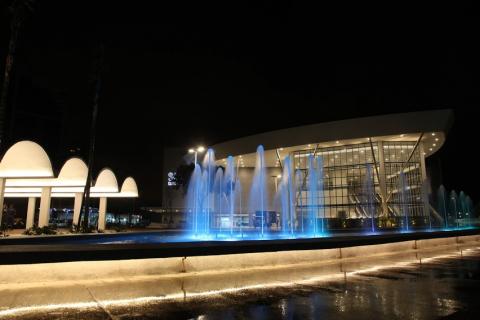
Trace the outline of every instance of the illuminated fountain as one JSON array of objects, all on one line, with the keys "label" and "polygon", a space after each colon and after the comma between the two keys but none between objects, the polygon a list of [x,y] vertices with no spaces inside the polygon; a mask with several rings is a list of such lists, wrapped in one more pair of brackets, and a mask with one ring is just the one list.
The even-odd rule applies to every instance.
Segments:
[{"label": "illuminated fountain", "polygon": [[227,159],[227,163],[225,172],[224,181],[225,188],[224,188],[227,201],[226,211],[228,212],[229,220],[229,224],[230,234],[233,235],[235,221],[234,221],[236,197],[235,191],[236,183],[236,178],[234,162],[233,157],[229,156]]},{"label": "illuminated fountain", "polygon": [[454,189],[450,193],[449,202],[450,212],[453,217],[454,217],[456,226],[458,229],[459,225],[458,209],[457,202],[457,195]]},{"label": "illuminated fountain", "polygon": [[257,158],[253,181],[251,186],[248,207],[242,203],[242,186],[237,176],[238,167],[235,166],[233,157],[228,157],[225,170],[221,167],[216,167],[214,151],[209,148],[201,166],[196,164],[189,183],[187,194],[187,205],[189,216],[187,220],[188,230],[191,235],[205,238],[223,236],[227,233],[231,237],[238,233],[243,238],[243,210],[248,210],[250,226],[257,230],[261,238],[267,233],[268,217],[268,193],[266,185],[266,171],[263,146],[259,146],[257,150]]},{"label": "illuminated fountain", "polygon": [[308,191],[307,196],[308,208],[308,223],[306,233],[311,236],[316,236],[324,233],[324,216],[320,217],[320,229],[318,223],[320,210],[323,214],[323,201],[324,196],[323,185],[323,162],[321,157],[316,157],[316,162],[313,154],[309,156],[308,177]]},{"label": "illuminated fountain", "polygon": [[280,205],[279,207],[281,214],[280,224],[282,233],[291,237],[315,237],[324,234],[323,191],[323,163],[321,157],[315,159],[313,155],[309,155],[308,160],[308,168],[305,173],[298,169],[294,172],[290,156],[285,157],[282,178],[277,193],[276,198]]},{"label": "illuminated fountain", "polygon": [[224,210],[226,207],[224,204],[224,199],[225,195],[224,190],[223,168],[219,167],[216,171],[213,189],[213,202],[214,200],[213,206],[214,210],[213,210],[211,219],[213,226],[217,226],[222,233],[223,225],[223,218]]},{"label": "illuminated fountain", "polygon": [[[235,180],[234,189],[234,200],[235,202],[234,211],[236,210],[238,217],[236,224],[237,229],[241,237],[243,238],[243,219],[242,212],[243,214],[242,208],[243,210],[242,195],[243,195],[242,190],[242,185],[240,180],[237,175]],[[232,229],[235,228],[235,225],[233,225],[232,224]],[[235,224],[235,220],[233,220],[233,223]]]},{"label": "illuminated fountain", "polygon": [[187,206],[189,209],[190,217],[187,219],[189,224],[189,229],[195,236],[200,235],[210,235],[210,230],[211,216],[214,211],[215,205],[215,194],[214,190],[215,184],[215,159],[213,150],[209,148],[203,162],[203,166],[196,164],[190,180],[187,195]]},{"label": "illuminated fountain", "polygon": [[364,212],[367,218],[370,218],[370,222],[371,232],[375,232],[375,192],[373,178],[371,165],[369,163],[366,168],[366,173],[364,182],[363,187],[362,204]]},{"label": "illuminated fountain", "polygon": [[266,231],[266,227],[268,215],[267,216],[268,204],[268,196],[266,182],[266,169],[265,164],[264,149],[262,145],[257,147],[255,170],[254,171],[253,179],[250,191],[249,204],[248,209],[253,218],[254,226],[259,229],[261,237],[263,237]]},{"label": "illuminated fountain", "polygon": [[446,193],[445,187],[441,184],[437,192],[437,209],[439,213],[444,219],[444,226],[447,230],[449,227],[449,223],[448,210],[446,198],[447,198]]},{"label": "illuminated fountain", "polygon": [[399,173],[398,194],[398,203],[400,210],[401,214],[404,218],[404,224],[405,222],[404,229],[405,231],[409,231],[409,225],[407,201],[407,185],[405,175],[403,171]]},{"label": "illuminated fountain", "polygon": [[458,204],[459,220],[463,221],[462,222],[462,226],[465,227],[471,227],[472,220],[473,206],[472,202],[470,198],[464,191],[460,191],[457,202]]},{"label": "illuminated fountain", "polygon": [[424,206],[428,212],[428,222],[429,230],[432,230],[432,222],[433,224],[432,217],[432,211],[430,208],[430,183],[428,179],[425,179],[422,184],[421,188],[423,203]]},{"label": "illuminated fountain", "polygon": [[469,224],[471,228],[472,225],[472,216],[474,212],[474,208],[472,199],[467,195],[465,199],[466,204],[466,208],[468,216]]},{"label": "illuminated fountain", "polygon": [[205,225],[204,234],[210,234],[212,215],[214,204],[215,198],[214,189],[215,175],[216,177],[215,168],[216,168],[215,161],[215,157],[213,149],[208,149],[203,161],[203,181],[204,186],[203,195],[204,201],[203,205],[204,217],[204,227]]},{"label": "illuminated fountain", "polygon": [[471,228],[472,224],[473,204],[471,198],[462,190],[458,196],[454,189],[448,193],[444,186],[441,184],[437,191],[436,208],[438,213],[444,220],[444,228],[447,229],[464,227],[465,228]]},{"label": "illuminated fountain", "polygon": [[303,182],[304,184],[304,178],[302,172],[302,170],[297,169],[295,172],[295,190],[296,202],[298,210],[296,213],[297,213],[298,219],[298,225],[298,230],[302,235],[304,232],[304,208],[303,199],[302,195],[304,187]]},{"label": "illuminated fountain", "polygon": [[[309,166],[306,171],[298,170],[294,171],[291,156],[285,157],[283,171],[276,195],[279,205],[277,211],[270,211],[264,150],[261,145],[257,149],[255,167],[252,182],[248,189],[249,195],[247,205],[242,203],[242,186],[238,177],[238,167],[231,156],[227,158],[225,169],[216,165],[214,151],[209,149],[201,165],[195,165],[188,188],[187,197],[187,204],[189,215],[187,221],[189,234],[199,238],[224,237],[243,238],[245,233],[250,238],[281,237],[315,237],[321,235],[325,232],[323,206],[323,160],[310,154],[308,160]],[[248,214],[248,223],[244,218]],[[278,210],[280,217],[276,217]]]},{"label": "illuminated fountain", "polygon": [[190,179],[187,196],[187,205],[189,209],[189,217],[187,220],[189,224],[188,228],[196,235],[203,232],[202,223],[204,221],[203,216],[203,209],[202,211],[203,203],[203,179],[202,170],[200,165],[196,164],[193,172]]},{"label": "illuminated fountain", "polygon": [[295,191],[296,189],[294,179],[291,160],[289,156],[287,156],[284,161],[284,165],[282,177],[280,185],[278,191],[278,198],[280,199],[281,207],[281,229],[284,234],[288,234],[293,235],[295,227],[295,213],[296,209],[295,202]]},{"label": "illuminated fountain", "polygon": [[[187,197],[188,219],[187,217],[188,235],[201,239],[260,239],[314,237],[324,236],[327,232],[324,201],[324,170],[322,156],[311,153],[304,155],[307,167],[294,169],[295,164],[291,155],[284,157],[282,175],[274,175],[276,192],[272,203],[270,203],[267,185],[268,179],[264,148],[260,145],[257,149],[256,158],[251,184],[241,186],[239,175],[239,167],[232,156],[227,157],[224,168],[216,163],[214,151],[209,148],[201,164],[195,165],[188,187]],[[454,218],[456,228],[471,226],[472,205],[470,198],[462,191],[458,196],[453,190],[449,195],[441,185],[437,197],[437,211],[433,211],[446,229],[452,226],[451,216]],[[374,168],[372,164],[367,164],[361,184],[361,191],[355,199],[357,217],[364,219],[369,232],[373,233],[377,232],[377,220],[380,216],[374,178]],[[406,173],[400,171],[389,209],[401,220],[400,228],[407,232],[417,224],[408,204],[411,191]],[[428,225],[432,230],[432,220],[428,212]],[[422,195],[427,193],[427,185],[423,185]],[[244,191],[248,196],[245,204],[243,196]],[[428,208],[428,198],[423,205]]]}]

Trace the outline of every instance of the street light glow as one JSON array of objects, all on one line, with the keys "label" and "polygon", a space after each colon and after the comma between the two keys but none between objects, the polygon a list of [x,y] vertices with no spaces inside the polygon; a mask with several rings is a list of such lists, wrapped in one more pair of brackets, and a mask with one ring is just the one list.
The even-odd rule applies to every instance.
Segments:
[{"label": "street light glow", "polygon": [[201,146],[197,147],[197,152],[201,152],[200,153],[205,151],[205,147]]},{"label": "street light glow", "polygon": [[192,148],[191,148],[187,151],[190,153],[195,153],[195,150]]}]

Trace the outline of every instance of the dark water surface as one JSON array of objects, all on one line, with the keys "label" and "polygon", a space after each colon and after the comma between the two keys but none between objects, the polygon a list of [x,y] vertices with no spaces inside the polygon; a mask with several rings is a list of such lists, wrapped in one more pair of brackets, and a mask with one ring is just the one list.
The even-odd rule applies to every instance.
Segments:
[{"label": "dark water surface", "polygon": [[58,310],[14,317],[17,319],[357,319],[480,319],[480,250],[476,249],[466,254],[429,260],[405,266],[366,271],[335,280],[266,289],[251,289],[238,292],[218,294],[200,298],[188,298],[184,300],[156,302],[147,304],[109,307],[99,305],[98,308]]}]

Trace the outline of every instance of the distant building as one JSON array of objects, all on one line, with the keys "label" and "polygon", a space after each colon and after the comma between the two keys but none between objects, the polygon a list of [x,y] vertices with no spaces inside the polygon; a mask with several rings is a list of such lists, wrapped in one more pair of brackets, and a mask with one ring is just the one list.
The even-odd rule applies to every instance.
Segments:
[{"label": "distant building", "polygon": [[[402,216],[401,211],[407,208],[410,216],[418,221],[430,214],[439,216],[427,201],[429,189],[425,159],[440,149],[453,122],[453,112],[449,110],[439,110],[368,117],[316,124],[273,131],[224,142],[210,147],[215,151],[217,166],[225,166],[227,156],[233,156],[239,179],[244,189],[242,195],[243,204],[247,203],[255,166],[257,145],[264,145],[265,162],[269,200],[267,210],[276,211],[274,198],[279,182],[285,157],[290,156],[292,168],[299,176],[308,181],[309,157],[313,157],[323,165],[323,187],[318,215],[330,219],[361,219],[369,218],[361,200],[367,175],[371,175],[371,180],[374,196],[373,204],[376,218]],[[163,199],[167,199],[164,207],[185,208],[185,193],[183,189],[172,188],[165,179]],[[173,172],[179,163],[190,163],[194,160],[185,151],[175,150],[179,152],[166,153],[164,172]],[[307,199],[312,196],[306,188],[300,188],[294,198],[297,213],[308,209]],[[250,223],[246,207],[236,216],[245,224]],[[407,191],[400,195],[399,186],[401,178]]]}]

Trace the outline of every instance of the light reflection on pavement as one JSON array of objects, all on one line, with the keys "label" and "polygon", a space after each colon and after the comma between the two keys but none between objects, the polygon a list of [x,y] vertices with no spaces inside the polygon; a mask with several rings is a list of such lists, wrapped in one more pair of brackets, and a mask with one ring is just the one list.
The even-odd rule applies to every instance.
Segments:
[{"label": "light reflection on pavement", "polygon": [[[458,319],[478,319],[480,315],[476,295],[480,288],[480,248],[458,253],[453,251],[428,253],[420,260],[409,255],[390,257],[373,261],[357,261],[340,266],[344,272],[331,272],[339,266],[317,266],[259,270],[248,272],[218,274],[181,276],[174,279],[159,278],[131,281],[127,278],[124,282],[93,281],[89,284],[73,284],[69,287],[41,286],[35,288],[29,287],[16,290],[8,289],[0,290],[0,299],[21,299],[33,301],[42,295],[52,300],[73,295],[83,297],[89,304],[68,308],[35,309],[22,314],[10,314],[7,318],[22,319],[159,319],[320,319],[435,319],[439,318]],[[122,303],[112,303],[120,297],[152,297],[152,299],[126,300]],[[180,287],[184,292],[172,289],[172,299],[163,293],[170,288]],[[258,286],[260,282],[267,284]]]}]

